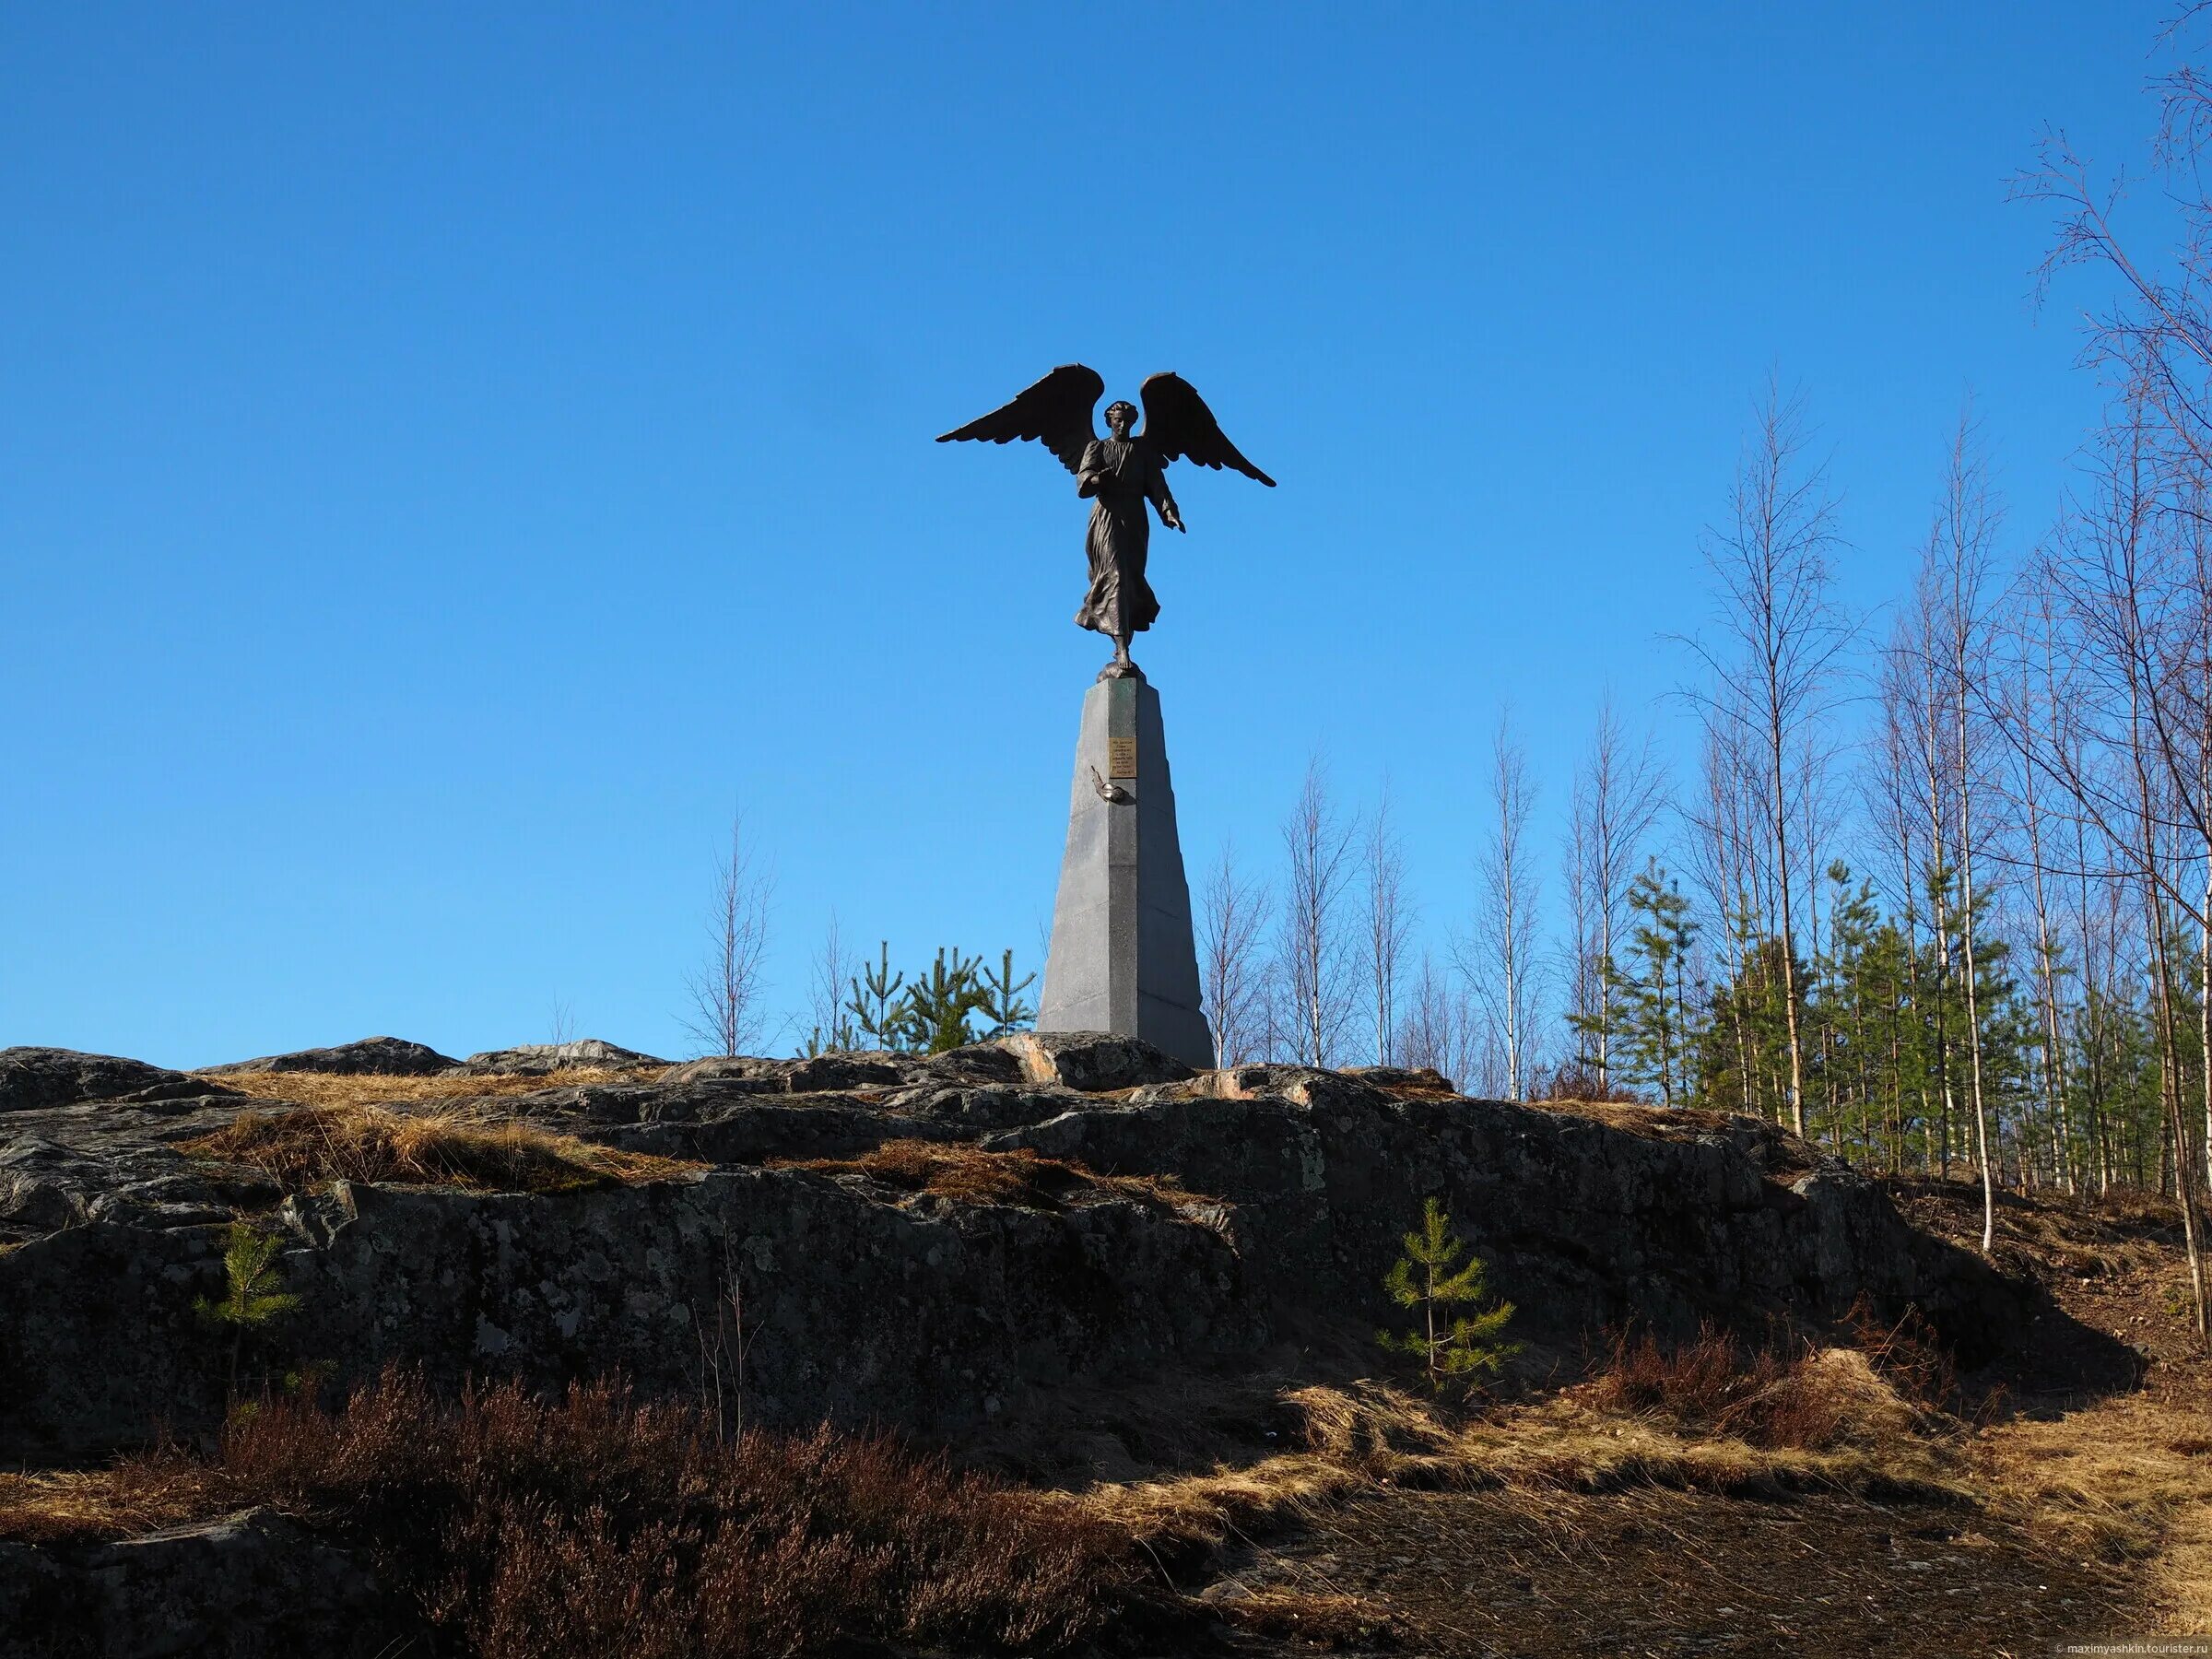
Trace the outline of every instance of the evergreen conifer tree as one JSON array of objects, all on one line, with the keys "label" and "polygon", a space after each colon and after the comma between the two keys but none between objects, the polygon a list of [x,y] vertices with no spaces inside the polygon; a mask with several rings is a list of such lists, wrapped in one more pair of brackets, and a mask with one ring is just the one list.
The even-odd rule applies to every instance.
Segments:
[{"label": "evergreen conifer tree", "polygon": [[899,1025],[906,1047],[930,1053],[943,1053],[975,1041],[968,1021],[970,1015],[982,1010],[988,999],[979,971],[981,958],[963,958],[956,947],[947,964],[946,948],[939,947],[932,970],[910,984]]},{"label": "evergreen conifer tree", "polygon": [[230,1331],[228,1390],[235,1402],[242,1345],[247,1334],[261,1332],[299,1305],[300,1297],[276,1289],[279,1280],[276,1264],[282,1241],[279,1235],[234,1220],[228,1230],[224,1258],[225,1288],[221,1300],[196,1300],[194,1310],[204,1321]]},{"label": "evergreen conifer tree", "polygon": [[851,994],[845,1007],[853,1016],[860,1034],[868,1038],[875,1048],[888,1049],[902,1046],[900,1038],[903,1001],[900,994],[905,980],[902,972],[894,975],[888,965],[888,940],[879,943],[879,963],[851,980]]},{"label": "evergreen conifer tree", "polygon": [[1020,994],[1036,981],[1034,972],[1015,981],[1011,948],[1003,951],[1001,967],[995,974],[986,971],[980,982],[985,999],[978,1009],[990,1025],[990,1035],[996,1038],[1028,1027],[1037,1011],[1020,1001]]},{"label": "evergreen conifer tree", "polygon": [[1453,1388],[1470,1393],[1483,1376],[1496,1373],[1523,1346],[1500,1339],[1499,1334],[1516,1312],[1511,1301],[1484,1308],[1489,1298],[1484,1262],[1470,1253],[1463,1265],[1455,1265],[1465,1245],[1450,1232],[1451,1219],[1433,1195],[1425,1201],[1422,1228],[1404,1235],[1405,1255],[1392,1266],[1383,1285],[1397,1305],[1422,1312],[1422,1328],[1408,1333],[1378,1332],[1378,1341],[1385,1349],[1419,1359],[1432,1392],[1440,1396]]},{"label": "evergreen conifer tree", "polygon": [[1629,942],[1632,971],[1625,974],[1607,964],[1608,994],[1617,999],[1616,1042],[1618,1067],[1633,1080],[1656,1088],[1668,1108],[1688,1103],[1691,1082],[1689,1012],[1687,982],[1688,952],[1698,928],[1688,918],[1688,902],[1654,859],[1631,883],[1626,900],[1633,923]]}]

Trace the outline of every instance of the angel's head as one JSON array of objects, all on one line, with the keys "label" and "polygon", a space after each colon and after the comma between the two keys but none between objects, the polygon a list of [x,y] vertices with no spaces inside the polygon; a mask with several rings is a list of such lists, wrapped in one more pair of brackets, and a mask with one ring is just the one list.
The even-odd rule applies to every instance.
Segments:
[{"label": "angel's head", "polygon": [[1127,401],[1117,401],[1108,406],[1104,413],[1104,418],[1114,439],[1126,441],[1138,417],[1138,410]]}]

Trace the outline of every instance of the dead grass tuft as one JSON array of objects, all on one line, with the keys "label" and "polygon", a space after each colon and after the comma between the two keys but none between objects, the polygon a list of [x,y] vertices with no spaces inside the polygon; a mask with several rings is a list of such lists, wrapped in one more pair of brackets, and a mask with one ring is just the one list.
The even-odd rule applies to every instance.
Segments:
[{"label": "dead grass tuft", "polygon": [[677,1178],[705,1166],[597,1146],[521,1124],[460,1112],[410,1112],[376,1105],[302,1106],[269,1114],[249,1111],[218,1132],[179,1144],[178,1150],[190,1156],[247,1165],[297,1189],[332,1181],[425,1184],[473,1190],[551,1194]]},{"label": "dead grass tuft", "polygon": [[109,1470],[21,1473],[0,1471],[0,1538],[39,1545],[68,1545],[134,1535],[218,1511],[218,1484],[202,1463],[170,1452],[139,1456]]},{"label": "dead grass tuft", "polygon": [[927,1194],[967,1204],[1008,1206],[1048,1210],[1109,1198],[1127,1198],[1180,1211],[1212,1202],[1185,1191],[1171,1177],[1101,1175],[1074,1162],[1045,1157],[1027,1148],[991,1152],[971,1143],[893,1140],[854,1159],[776,1160],[771,1165],[823,1173],[857,1173],[905,1192]]},{"label": "dead grass tuft", "polygon": [[1565,1116],[1578,1117],[1648,1139],[1667,1139],[1688,1134],[1725,1131],[1736,1126],[1726,1114],[1701,1109],[1664,1107],[1621,1101],[1557,1099],[1543,1099],[1523,1102],[1531,1109]]},{"label": "dead grass tuft", "polygon": [[1260,1636],[1324,1651],[1399,1646],[1406,1633],[1403,1620],[1383,1605],[1366,1597],[1335,1593],[1312,1593],[1269,1586],[1251,1593],[1217,1599],[1211,1604],[1228,1623]]},{"label": "dead grass tuft", "polygon": [[512,1382],[468,1390],[456,1403],[441,1402],[417,1376],[392,1371],[335,1414],[297,1400],[276,1400],[234,1419],[213,1461],[130,1460],[98,1477],[46,1477],[38,1494],[0,1508],[0,1535],[53,1539],[124,1535],[141,1525],[269,1503],[363,1547],[385,1581],[413,1599],[446,1646],[490,1659],[680,1659],[827,1651],[838,1642],[896,1642],[959,1652],[1064,1646],[1099,1633],[1136,1599],[1147,1569],[1124,1537],[1061,1503],[907,1452],[885,1437],[751,1433],[726,1441],[696,1406],[639,1404],[618,1384],[577,1385],[558,1404],[538,1400]]},{"label": "dead grass tuft", "polygon": [[654,1081],[666,1067],[635,1069],[576,1068],[541,1076],[514,1075],[399,1077],[291,1072],[193,1074],[202,1080],[257,1098],[298,1105],[338,1108],[374,1105],[412,1104],[518,1096],[573,1086],[634,1085]]},{"label": "dead grass tuft", "polygon": [[1877,1447],[1935,1426],[1927,1416],[1936,1399],[1909,1400],[1894,1377],[1947,1394],[1952,1376],[1939,1351],[1919,1340],[1903,1325],[1877,1334],[1883,1346],[1874,1350],[1800,1347],[1794,1354],[1748,1347],[1708,1324],[1694,1339],[1668,1346],[1650,1334],[1617,1334],[1605,1364],[1583,1392],[1589,1404],[1601,1411],[1657,1415],[1688,1430],[1734,1438],[1764,1450],[1824,1451],[1845,1445]]},{"label": "dead grass tuft", "polygon": [[[1759,1496],[1788,1490],[1839,1489],[1953,1502],[1963,1497],[1951,1441],[1919,1432],[1926,1418],[1908,1409],[1898,1418],[1896,1396],[1860,1355],[1813,1355],[1799,1388],[1824,1400],[1818,1418],[1802,1402],[1771,1403],[1738,1418],[1788,1430],[1775,1445],[1754,1444],[1740,1434],[1599,1404],[1588,1385],[1542,1401],[1465,1418],[1376,1382],[1295,1389],[1280,1397],[1301,1418],[1303,1449],[1182,1478],[1095,1485],[1078,1500],[1088,1512],[1134,1535],[1157,1555],[1171,1559],[1201,1555],[1231,1535],[1273,1529],[1381,1488],[1603,1492],[1647,1485]],[[1838,1417],[1855,1426],[1854,1435],[1795,1432],[1809,1420],[1825,1430]],[[1878,1419],[1895,1426],[1887,1439],[1874,1430]],[[1819,1446],[1786,1443],[1794,1438],[1823,1441]],[[1761,1385],[1788,1381],[1786,1370]]]}]

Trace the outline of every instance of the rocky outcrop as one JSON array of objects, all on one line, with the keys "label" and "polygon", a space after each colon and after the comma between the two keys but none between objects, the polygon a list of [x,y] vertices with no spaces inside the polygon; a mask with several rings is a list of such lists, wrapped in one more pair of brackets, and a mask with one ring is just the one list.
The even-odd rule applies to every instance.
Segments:
[{"label": "rocky outcrop", "polygon": [[1026,1031],[1009,1037],[1001,1045],[1019,1061],[1029,1082],[1056,1086],[1081,1092],[1103,1092],[1185,1080],[1195,1075],[1190,1066],[1137,1040],[1090,1033]]},{"label": "rocky outcrop", "polygon": [[[0,1117],[0,1236],[23,1240],[0,1263],[0,1458],[76,1459],[145,1436],[158,1419],[190,1434],[218,1420],[229,1347],[193,1310],[221,1288],[222,1221],[235,1209],[284,1234],[283,1277],[301,1309],[247,1364],[265,1371],[327,1363],[341,1385],[399,1360],[452,1382],[475,1370],[548,1383],[618,1369],[650,1390],[691,1392],[719,1314],[735,1298],[750,1330],[748,1393],[760,1420],[881,1422],[931,1435],[1052,1412],[1055,1390],[1223,1366],[1249,1370],[1285,1343],[1359,1353],[1387,1308],[1379,1283],[1427,1195],[1440,1196],[1521,1310],[1515,1331],[1559,1354],[1606,1324],[1833,1318],[1861,1297],[1886,1312],[1918,1305],[1973,1358],[1998,1348],[2026,1312],[2022,1294],[1973,1259],[1905,1226],[1876,1186],[1807,1146],[1752,1120],[1613,1107],[1579,1112],[1460,1099],[1435,1074],[1252,1066],[1198,1075],[1123,1039],[1021,1037],[935,1056],[867,1054],[695,1063],[647,1079],[560,1085],[476,1103],[551,1131],[708,1165],[700,1174],[641,1186],[535,1196],[376,1185],[285,1194],[264,1176],[182,1156],[175,1144],[224,1125],[250,1103],[218,1096],[49,1105]],[[978,1203],[885,1184],[849,1164],[894,1138],[1071,1159],[1104,1175],[1153,1178],[1044,1201]]]},{"label": "rocky outcrop", "polygon": [[334,1659],[366,1659],[404,1650],[421,1621],[410,1608],[382,1592],[364,1562],[271,1510],[258,1510],[101,1546],[41,1548],[0,1543],[0,1659],[49,1659],[59,1653],[109,1659],[284,1659],[306,1652]]},{"label": "rocky outcrop", "polygon": [[[943,1435],[987,1419],[1065,1381],[1108,1383],[1263,1347],[1269,1330],[1230,1239],[1206,1218],[1134,1198],[1112,1197],[1051,1210],[976,1206],[895,1194],[857,1176],[754,1168],[559,1198],[347,1185],[292,1201],[271,1220],[290,1235],[284,1278],[301,1312],[248,1360],[265,1371],[328,1364],[342,1387],[398,1361],[455,1384],[470,1371],[514,1375],[547,1386],[618,1370],[649,1391],[694,1394],[718,1310],[741,1303],[747,1330],[748,1400],[759,1419],[799,1428],[827,1418]],[[58,1231],[0,1258],[0,1394],[12,1406],[0,1430],[0,1456],[57,1461],[144,1437],[155,1418],[196,1431],[219,1419],[229,1339],[196,1314],[195,1302],[221,1295],[222,1230],[92,1223]]]},{"label": "rocky outcrop", "polygon": [[1437,1074],[1399,1074],[1394,1093],[1369,1077],[1285,1066],[1251,1066],[1212,1073],[1186,1089],[1140,1089],[1128,1100],[1089,1102],[1048,1121],[985,1137],[986,1147],[1023,1147],[1113,1172],[1165,1174],[1235,1206],[1250,1273],[1273,1307],[1293,1310],[1316,1303],[1385,1316],[1377,1282],[1426,1196],[1439,1196],[1465,1235],[1497,1265],[1493,1278],[1522,1308],[1521,1328],[1562,1342],[1630,1319],[1664,1329],[1789,1314],[1814,1320],[1841,1313],[1863,1295],[1876,1308],[1922,1307],[1971,1359],[1997,1352],[2026,1312],[2020,1293],[1975,1259],[1907,1227],[1871,1181],[1759,1120],[1613,1107],[1613,1123],[1574,1112],[1439,1094]]},{"label": "rocky outcrop", "polygon": [[524,1045],[476,1053],[452,1069],[463,1075],[510,1075],[540,1076],[575,1069],[635,1069],[667,1066],[669,1062],[594,1038],[558,1043]]},{"label": "rocky outcrop", "polygon": [[386,1036],[377,1036],[334,1047],[305,1050],[200,1068],[207,1074],[302,1072],[339,1075],[406,1077],[434,1075],[457,1067],[461,1063],[419,1043]]},{"label": "rocky outcrop", "polygon": [[182,1074],[135,1060],[52,1048],[17,1047],[0,1050],[0,1113],[68,1105],[77,1102],[117,1100],[147,1100],[208,1094],[211,1086]]}]

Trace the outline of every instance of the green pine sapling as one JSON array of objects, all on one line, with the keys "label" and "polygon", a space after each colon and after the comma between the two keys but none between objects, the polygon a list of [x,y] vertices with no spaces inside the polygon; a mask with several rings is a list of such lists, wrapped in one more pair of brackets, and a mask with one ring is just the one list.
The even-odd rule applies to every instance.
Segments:
[{"label": "green pine sapling", "polygon": [[197,1298],[194,1309],[200,1318],[231,1332],[228,1385],[230,1397],[235,1403],[241,1347],[247,1333],[262,1331],[299,1305],[300,1297],[275,1288],[280,1281],[276,1261],[283,1243],[279,1235],[261,1230],[243,1220],[234,1220],[229,1229],[224,1257],[225,1292],[219,1302]]},{"label": "green pine sapling", "polygon": [[879,964],[873,968],[864,967],[862,975],[851,980],[851,995],[844,1008],[854,1017],[860,1035],[865,1036],[876,1049],[888,1049],[900,1046],[898,1031],[905,1001],[899,994],[904,983],[904,973],[894,974],[888,965],[888,940],[880,944]]},{"label": "green pine sapling", "polygon": [[1466,1246],[1451,1233],[1450,1218],[1433,1195],[1425,1201],[1422,1230],[1404,1235],[1406,1255],[1394,1265],[1383,1284],[1399,1307],[1422,1310],[1424,1328],[1402,1335],[1379,1331],[1378,1341],[1385,1349],[1421,1359],[1431,1391],[1440,1397],[1453,1387],[1470,1394],[1484,1376],[1497,1373],[1523,1345],[1499,1339],[1499,1334],[1514,1314],[1514,1304],[1503,1301],[1485,1310],[1489,1296],[1484,1263],[1471,1253],[1463,1265],[1453,1266]]},{"label": "green pine sapling", "polygon": [[932,969],[924,975],[919,975],[908,988],[902,1028],[906,1046],[918,1053],[939,1053],[966,1045],[975,1040],[967,1018],[985,1006],[986,996],[979,972],[981,958],[964,958],[955,947],[948,966],[946,950],[940,947]]},{"label": "green pine sapling", "polygon": [[1026,1028],[1036,1018],[1036,1010],[1020,1001],[1020,994],[1035,982],[1036,976],[1033,971],[1018,981],[1014,977],[1013,954],[1009,947],[1003,952],[1001,969],[994,974],[985,971],[982,982],[985,998],[980,1011],[991,1024],[990,1036],[997,1038]]}]

